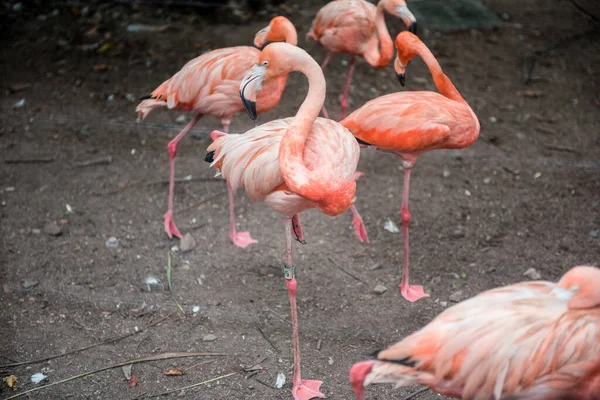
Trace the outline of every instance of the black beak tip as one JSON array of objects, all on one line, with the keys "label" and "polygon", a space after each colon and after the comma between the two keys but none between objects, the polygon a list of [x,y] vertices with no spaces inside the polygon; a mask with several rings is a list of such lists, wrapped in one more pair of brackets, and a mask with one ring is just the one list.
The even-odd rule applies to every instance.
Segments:
[{"label": "black beak tip", "polygon": [[300,244],[305,245],[307,244],[306,240],[295,239],[300,243]]},{"label": "black beak tip", "polygon": [[256,121],[257,117],[256,102],[245,99],[242,95],[242,101],[245,108],[250,118],[254,121]]},{"label": "black beak tip", "polygon": [[408,28],[408,31],[416,35],[417,35],[417,22],[412,22]]},{"label": "black beak tip", "polygon": [[402,87],[403,86],[404,88],[405,84],[405,74],[397,74],[398,79]]}]

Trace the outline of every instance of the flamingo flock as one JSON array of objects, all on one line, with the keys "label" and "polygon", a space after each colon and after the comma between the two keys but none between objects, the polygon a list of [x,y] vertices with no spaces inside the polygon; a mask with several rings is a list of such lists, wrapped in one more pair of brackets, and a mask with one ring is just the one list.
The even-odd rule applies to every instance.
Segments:
[{"label": "flamingo flock", "polygon": [[[480,128],[478,118],[438,63],[434,55],[416,35],[416,19],[403,0],[380,0],[376,6],[364,0],[333,0],[318,12],[306,37],[328,50],[321,66],[298,44],[296,29],[290,20],[279,15],[253,37],[255,47],[241,46],[215,50],[195,58],[157,88],[137,106],[138,119],[143,119],[157,107],[192,112],[193,119],[168,145],[170,176],[168,207],[163,221],[167,236],[183,237],[173,221],[174,161],[179,142],[205,114],[221,119],[222,130],[213,130],[205,159],[227,183],[230,220],[229,236],[234,245],[244,248],[257,242],[246,232],[237,232],[234,210],[234,193],[242,188],[252,201],[261,201],[283,217],[286,246],[283,274],[291,308],[293,361],[292,399],[303,400],[325,397],[320,388],[323,381],[302,379],[296,294],[298,286],[292,255],[293,239],[306,244],[299,215],[305,210],[314,209],[333,217],[352,210],[355,234],[362,243],[370,241],[362,218],[355,207],[360,147],[370,147],[399,156],[404,170],[404,185],[400,215],[402,223],[404,254],[400,295],[411,303],[429,296],[421,285],[409,285],[409,177],[418,157],[430,150],[467,148],[477,140]],[[565,273],[559,282],[526,282],[490,290],[445,310],[427,326],[377,354],[374,359],[358,362],[350,368],[350,381],[357,400],[365,400],[365,385],[393,382],[397,386],[424,385],[443,395],[465,399],[575,399],[600,400],[600,269],[590,266],[577,266]],[[375,68],[386,68],[394,57],[394,44],[396,49],[394,68],[401,85],[405,84],[407,64],[417,55],[426,63],[438,91],[402,91],[373,99],[347,116],[349,90],[358,56]],[[289,73],[299,72],[308,78],[308,91],[295,116],[271,121],[239,134],[229,133],[229,126],[235,113],[245,110],[254,121],[260,113],[276,108],[286,87]],[[341,121],[329,119],[325,104],[327,86],[323,71],[335,52],[352,55],[341,101]],[[398,33],[394,43],[384,21],[384,11],[401,19],[408,30]]]}]

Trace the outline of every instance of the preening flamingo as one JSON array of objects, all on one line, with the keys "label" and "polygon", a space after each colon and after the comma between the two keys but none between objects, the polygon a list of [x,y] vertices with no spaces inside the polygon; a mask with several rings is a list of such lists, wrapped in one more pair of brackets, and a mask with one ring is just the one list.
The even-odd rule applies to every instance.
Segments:
[{"label": "preening flamingo", "polygon": [[357,399],[364,400],[364,386],[373,383],[395,383],[398,387],[422,384],[443,395],[473,400],[502,399],[521,400],[596,400],[600,399],[600,269],[588,266],[579,266],[571,269],[556,283],[541,281],[519,283],[487,291],[447,309],[424,328],[378,354],[376,360],[360,362],[351,367],[350,377]]},{"label": "preening flamingo", "polygon": [[449,79],[443,72],[438,62],[423,42],[415,35],[409,32],[401,32],[395,40],[398,53],[395,63],[395,68],[401,84],[404,84],[405,68],[408,63],[415,55],[419,55],[426,64],[440,93],[426,91],[402,92],[382,96],[370,101],[340,122],[352,132],[362,145],[373,146],[382,151],[394,153],[400,156],[404,170],[404,184],[401,211],[404,247],[404,266],[402,280],[400,287],[402,296],[412,302],[427,296],[422,287],[409,285],[409,230],[410,214],[408,208],[410,174],[418,156],[428,151],[438,149],[458,149],[470,146],[478,137],[480,126],[477,117]]},{"label": "preening flamingo", "polygon": [[[380,0],[376,6],[364,0],[336,0],[329,3],[319,10],[310,30],[307,34],[307,38],[315,41],[325,48],[328,52],[322,64],[323,71],[330,61],[332,53],[347,53],[351,54],[350,66],[341,101],[341,119],[346,116],[348,94],[356,62],[356,56],[362,57],[372,66],[376,68],[385,68],[393,58],[393,43],[385,23],[384,10],[393,15],[402,19],[409,31],[416,33],[416,19],[406,5],[405,0]],[[323,114],[327,119],[327,111],[323,106]]]},{"label": "preening flamingo", "polygon": [[[238,93],[239,85],[248,69],[258,61],[260,50],[250,46],[238,46],[211,51],[190,61],[177,73],[154,90],[151,95],[137,106],[138,120],[143,119],[154,109],[164,107],[195,113],[194,117],[186,126],[168,145],[170,168],[170,177],[168,209],[164,217],[165,230],[170,238],[174,235],[180,238],[182,237],[173,220],[174,180],[175,176],[174,161],[178,144],[183,138],[204,115],[209,115],[220,119],[224,129],[227,133],[234,114],[244,109]],[[269,26],[259,31],[255,37],[255,44],[261,46],[268,40],[275,41],[284,40],[293,45],[297,45],[297,34],[293,25],[287,18],[280,16],[272,19]],[[257,101],[258,110],[265,112],[275,107],[278,103],[287,81],[287,76],[282,76],[267,83],[259,95]],[[228,185],[230,221],[230,238],[235,245],[244,248],[255,242],[247,232],[237,232],[235,221],[233,192]]]},{"label": "preening flamingo", "polygon": [[335,216],[345,212],[354,202],[356,189],[355,174],[360,152],[358,143],[349,131],[337,122],[317,117],[325,99],[326,84],[321,68],[308,53],[297,47],[284,43],[272,43],[264,48],[256,65],[248,73],[240,85],[240,94],[251,117],[256,120],[256,96],[269,82],[294,71],[302,72],[308,79],[309,85],[308,93],[295,117],[271,121],[239,135],[222,135],[209,146],[206,160],[218,169],[234,189],[244,187],[251,200],[262,200],[272,209],[285,217],[286,257],[284,267],[284,275],[290,301],[293,331],[294,372],[292,393],[295,400],[306,400],[324,396],[319,390],[322,381],[302,380],[300,366],[300,354],[296,305],[296,289],[295,268],[292,262],[292,236],[296,235],[294,222],[300,212],[310,208],[316,208],[328,215]]}]

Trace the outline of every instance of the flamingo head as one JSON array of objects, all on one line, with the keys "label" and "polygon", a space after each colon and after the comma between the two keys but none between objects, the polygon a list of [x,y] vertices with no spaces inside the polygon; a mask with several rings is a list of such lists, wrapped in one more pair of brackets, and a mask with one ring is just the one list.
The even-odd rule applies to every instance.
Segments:
[{"label": "flamingo head", "polygon": [[294,27],[290,21],[285,17],[281,16],[277,16],[272,19],[267,27],[264,28],[257,32],[254,38],[254,46],[262,50],[268,42],[273,42],[288,41],[295,45],[297,41],[296,32]]},{"label": "flamingo head", "polygon": [[356,363],[351,367],[350,374],[350,378],[351,384],[357,400],[365,400],[364,387],[364,383],[366,378],[371,371],[376,361],[364,361]]},{"label": "flamingo head", "polygon": [[261,53],[258,61],[245,75],[240,85],[239,91],[242,102],[251,119],[256,120],[257,116],[256,105],[256,95],[262,89],[263,83],[291,73],[294,64],[293,60],[296,52],[301,51],[296,46],[285,43],[271,43],[264,48]]},{"label": "flamingo head", "polygon": [[388,13],[397,17],[401,19],[409,32],[416,34],[417,32],[417,22],[415,17],[409,9],[406,4],[405,0],[381,0],[380,3]]},{"label": "flamingo head", "polygon": [[566,272],[558,283],[558,286],[564,289],[571,290],[575,292],[567,304],[570,309],[588,309],[600,306],[600,269],[590,266],[577,266]]},{"label": "flamingo head", "polygon": [[405,31],[398,34],[395,42],[397,50],[397,56],[394,63],[394,68],[395,70],[401,85],[405,86],[405,73],[406,67],[411,59],[417,54],[417,49],[420,43],[422,43],[417,36],[409,32]]}]

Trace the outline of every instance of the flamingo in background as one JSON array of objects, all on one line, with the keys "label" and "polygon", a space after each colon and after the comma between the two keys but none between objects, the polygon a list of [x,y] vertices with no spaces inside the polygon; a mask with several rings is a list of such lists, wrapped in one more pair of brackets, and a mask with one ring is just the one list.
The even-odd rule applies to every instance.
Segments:
[{"label": "flamingo in background", "polygon": [[319,390],[322,381],[302,380],[301,376],[296,295],[297,285],[292,257],[292,235],[296,236],[294,220],[298,220],[298,214],[306,209],[315,208],[330,216],[336,216],[346,211],[354,203],[356,187],[355,175],[360,153],[359,145],[350,132],[337,122],[317,117],[325,99],[326,85],[322,70],[310,55],[300,48],[284,43],[274,43],[265,47],[257,64],[248,72],[240,86],[240,94],[251,118],[257,119],[256,96],[269,82],[294,71],[302,72],[308,79],[309,85],[308,93],[295,117],[271,121],[239,135],[222,135],[209,146],[206,160],[219,169],[234,190],[243,186],[252,201],[262,200],[272,209],[285,217],[286,254],[284,275],[290,301],[293,330],[294,375],[292,392],[294,400],[305,400],[325,397]]},{"label": "flamingo in background", "polygon": [[373,383],[395,383],[397,387],[422,384],[443,395],[475,400],[500,399],[556,400],[560,399],[599,400],[600,393],[600,269],[588,266],[577,266],[567,272],[557,284],[543,281],[519,283],[487,291],[446,310],[425,327],[396,344],[378,353],[377,360],[354,363],[350,373],[351,382],[357,399],[364,400],[364,386]]},{"label": "flamingo in background", "polygon": [[409,32],[401,32],[396,39],[398,54],[394,66],[401,84],[404,85],[405,67],[415,55],[419,55],[427,65],[441,94],[427,91],[403,92],[386,95],[370,101],[340,122],[349,129],[362,145],[371,146],[383,151],[394,153],[400,156],[404,170],[404,184],[401,211],[404,247],[404,268],[400,288],[402,296],[412,302],[428,296],[421,286],[409,286],[409,230],[410,214],[408,208],[410,174],[418,156],[428,151],[438,149],[458,149],[470,146],[478,137],[480,126],[477,117],[447,76],[443,72],[438,62],[423,42],[415,35]]},{"label": "flamingo in background", "polygon": [[[332,53],[348,53],[352,55],[341,102],[341,119],[346,116],[348,94],[356,62],[356,56],[362,57],[372,66],[376,68],[384,68],[389,64],[393,56],[393,43],[385,23],[384,10],[397,17],[401,18],[409,31],[416,33],[416,19],[408,8],[404,0],[380,0],[376,6],[364,0],[336,0],[329,3],[319,10],[310,30],[307,34],[307,38],[316,42],[329,51],[321,66],[324,71],[330,60]],[[323,106],[323,114],[327,119],[327,111]]]},{"label": "flamingo in background", "polygon": [[[174,235],[178,238],[182,237],[173,220],[174,181],[175,177],[174,161],[178,144],[183,138],[204,115],[209,115],[220,119],[225,132],[229,132],[229,127],[234,114],[244,109],[238,93],[239,85],[248,69],[258,61],[260,50],[249,46],[239,46],[215,50],[202,55],[190,61],[172,77],[163,83],[137,106],[138,121],[145,118],[153,109],[165,107],[195,113],[194,117],[185,127],[168,145],[170,168],[170,177],[168,209],[164,217],[165,230],[170,238]],[[297,45],[297,32],[292,23],[285,17],[279,16],[272,19],[269,26],[259,31],[255,37],[255,45],[263,45],[268,40],[277,41],[284,40],[293,45]],[[270,81],[258,96],[257,107],[262,113],[274,108],[278,104],[287,81],[287,76],[281,76],[277,79]],[[230,223],[230,238],[235,245],[244,248],[256,242],[247,232],[236,232],[233,191],[228,184]]]}]

